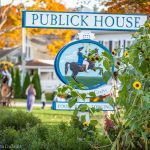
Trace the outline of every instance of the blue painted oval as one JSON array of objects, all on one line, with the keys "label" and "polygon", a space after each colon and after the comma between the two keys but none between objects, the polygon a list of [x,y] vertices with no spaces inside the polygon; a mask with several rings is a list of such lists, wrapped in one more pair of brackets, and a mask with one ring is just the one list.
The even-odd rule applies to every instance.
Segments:
[{"label": "blue painted oval", "polygon": [[[60,65],[59,67],[60,61],[60,59],[63,54],[67,49],[73,45],[77,44],[81,44],[86,43],[94,44],[105,51],[106,51],[111,55],[110,51],[103,45],[96,41],[91,40],[87,39],[82,40],[74,41],[64,46],[58,53],[55,59],[54,64],[55,70],[58,77],[64,84],[69,84],[69,82],[62,74],[60,70]],[[95,89],[101,86],[106,84],[106,82],[102,82],[98,84],[97,85],[85,88],[85,90],[90,90]],[[112,66],[112,73],[114,70],[114,66]]]}]

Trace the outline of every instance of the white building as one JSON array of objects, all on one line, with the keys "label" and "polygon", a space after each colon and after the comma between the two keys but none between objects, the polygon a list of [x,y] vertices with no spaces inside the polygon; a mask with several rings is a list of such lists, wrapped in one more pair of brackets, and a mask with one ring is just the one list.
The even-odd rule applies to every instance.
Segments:
[{"label": "white building", "polygon": [[49,35],[41,35],[34,37],[31,40],[27,39],[26,46],[25,54],[25,58],[21,67],[22,71],[22,84],[26,73],[27,71],[30,75],[32,81],[32,78],[34,71],[37,71],[39,75],[41,83],[41,86],[42,90],[50,92],[56,90],[57,87],[62,84],[58,78],[57,78],[54,67],[54,60],[52,60],[50,59],[50,55],[48,52],[47,45],[51,38],[56,38],[53,36]]},{"label": "white building", "polygon": [[40,77],[41,85],[42,90],[51,92],[52,91],[56,90],[56,89],[61,83],[57,77],[55,73],[53,61],[37,60],[29,60],[31,61],[27,61],[25,66],[23,67],[25,67],[25,71],[29,73],[31,78],[32,78],[33,74],[35,70],[38,71],[39,77]]},{"label": "white building", "polygon": [[135,32],[119,31],[96,31],[95,34],[95,40],[98,41],[105,46],[111,51],[114,49],[119,48],[123,49],[123,50],[130,45],[133,39],[132,38],[132,34]]}]

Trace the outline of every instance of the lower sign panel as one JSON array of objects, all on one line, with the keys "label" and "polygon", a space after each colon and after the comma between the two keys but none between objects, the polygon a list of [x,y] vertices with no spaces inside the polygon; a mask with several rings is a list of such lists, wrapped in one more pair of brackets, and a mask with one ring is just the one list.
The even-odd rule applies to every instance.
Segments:
[{"label": "lower sign panel", "polygon": [[[104,111],[114,111],[114,107],[109,104],[110,103],[102,102],[96,102],[98,103],[94,102],[88,102],[86,103],[91,109],[93,106],[96,110],[97,109]],[[68,102],[53,102],[52,105],[52,109],[55,110],[74,110],[76,107],[77,109],[80,104],[85,104],[85,103],[79,102],[77,102],[74,106],[70,108],[68,105]]]}]

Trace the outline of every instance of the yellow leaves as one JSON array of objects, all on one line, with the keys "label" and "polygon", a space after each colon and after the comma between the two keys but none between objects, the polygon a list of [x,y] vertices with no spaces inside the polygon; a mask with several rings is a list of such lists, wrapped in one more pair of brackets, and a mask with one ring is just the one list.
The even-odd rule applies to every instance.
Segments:
[{"label": "yellow leaves", "polygon": [[[73,36],[75,35],[77,31],[67,30],[51,30],[51,33],[57,37],[58,37],[58,39],[53,40],[51,44],[47,44],[49,45],[47,47],[49,51],[51,56],[54,57],[62,47],[72,40],[72,36]],[[56,32],[53,32],[54,31]]]},{"label": "yellow leaves", "polygon": [[5,41],[4,40],[0,40],[0,49],[4,47],[5,45]]},{"label": "yellow leaves", "polygon": [[[29,35],[30,37],[38,34],[47,35],[53,36],[53,39],[52,43],[47,46],[48,49],[51,55],[55,56],[60,49],[72,39],[72,35],[73,37],[76,33],[76,31],[69,30],[51,29],[46,29],[33,28],[29,29],[26,29],[28,37]],[[11,7],[7,14],[7,20],[3,27],[3,29],[17,27],[15,26],[20,26],[22,21],[22,15],[21,10],[25,7],[21,4],[16,6]],[[54,11],[67,11],[67,10],[64,5],[63,5],[59,3],[54,0],[37,0],[35,4],[31,7],[26,9],[31,10],[35,10]],[[21,44],[22,36],[21,31],[22,33],[21,29],[18,29],[11,32],[8,32],[0,36],[0,39],[4,39],[0,41],[0,48],[2,48],[6,46],[8,47],[13,46],[20,44]],[[56,39],[55,41],[54,39],[55,37]],[[47,7],[42,7],[45,6]],[[57,39],[58,37],[58,41]]]}]

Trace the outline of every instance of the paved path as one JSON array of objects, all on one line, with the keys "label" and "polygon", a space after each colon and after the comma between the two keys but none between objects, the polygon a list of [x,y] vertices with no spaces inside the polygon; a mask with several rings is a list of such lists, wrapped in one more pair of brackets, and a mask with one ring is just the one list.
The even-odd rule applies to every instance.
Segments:
[{"label": "paved path", "polygon": [[[14,102],[16,103],[12,102],[11,105],[11,106],[20,107],[26,107],[26,102]],[[41,107],[43,105],[39,102],[35,102],[34,105],[34,107]],[[52,105],[52,103],[51,102],[47,102],[46,105],[46,107],[51,107]]]}]

